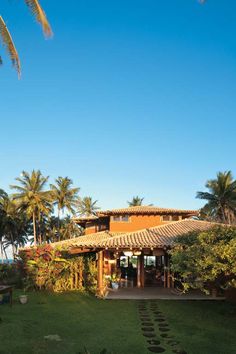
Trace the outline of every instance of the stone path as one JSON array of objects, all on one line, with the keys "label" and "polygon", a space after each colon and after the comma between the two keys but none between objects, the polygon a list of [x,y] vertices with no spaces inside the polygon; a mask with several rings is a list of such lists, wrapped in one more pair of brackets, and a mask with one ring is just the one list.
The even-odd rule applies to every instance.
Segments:
[{"label": "stone path", "polygon": [[138,302],[138,311],[140,319],[141,328],[143,336],[147,339],[147,351],[155,353],[160,353],[171,352],[177,354],[187,354],[187,352],[182,349],[179,342],[175,338],[171,333],[168,322],[165,316],[158,307],[158,301],[148,301],[142,300]]}]

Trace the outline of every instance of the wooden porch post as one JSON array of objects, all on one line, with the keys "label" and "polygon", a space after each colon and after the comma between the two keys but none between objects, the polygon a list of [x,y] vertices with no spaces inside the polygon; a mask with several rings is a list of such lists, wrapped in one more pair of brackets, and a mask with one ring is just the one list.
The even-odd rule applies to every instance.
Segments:
[{"label": "wooden porch post", "polygon": [[143,252],[139,257],[138,255],[138,259],[137,276],[137,287],[139,288],[144,287],[144,257]]},{"label": "wooden porch post", "polygon": [[97,294],[100,296],[104,295],[103,294],[103,287],[104,289],[103,280],[103,274],[104,272],[103,267],[104,257],[104,253],[102,250],[98,252],[98,257],[97,266],[98,270],[97,277]]},{"label": "wooden porch post", "polygon": [[170,268],[170,264],[169,255],[167,255],[167,265],[168,269],[167,278],[167,287],[170,288],[171,286],[171,279]]},{"label": "wooden porch post", "polygon": [[166,268],[167,264],[166,257],[166,253],[164,256],[164,288],[168,287],[167,286],[167,275]]}]

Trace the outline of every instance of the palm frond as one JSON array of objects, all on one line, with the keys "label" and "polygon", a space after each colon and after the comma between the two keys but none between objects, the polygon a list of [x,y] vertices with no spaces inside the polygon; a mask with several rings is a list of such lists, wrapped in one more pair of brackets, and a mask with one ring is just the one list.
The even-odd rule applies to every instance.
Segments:
[{"label": "palm frond", "polygon": [[43,31],[46,37],[51,37],[53,34],[49,23],[47,19],[46,15],[41,6],[38,0],[25,0],[25,2],[35,17],[38,23],[40,23],[43,29]]},{"label": "palm frond", "polygon": [[21,73],[20,62],[19,57],[13,41],[11,36],[3,19],[1,15],[0,18],[0,37],[11,59],[13,65],[16,69],[18,73],[19,78]]}]

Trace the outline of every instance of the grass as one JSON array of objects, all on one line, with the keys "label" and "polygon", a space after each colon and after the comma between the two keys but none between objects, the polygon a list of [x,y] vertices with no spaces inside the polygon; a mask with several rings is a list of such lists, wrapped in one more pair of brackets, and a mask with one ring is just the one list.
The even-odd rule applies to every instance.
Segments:
[{"label": "grass", "polygon": [[[12,308],[7,305],[0,305],[0,354],[43,354],[78,354],[83,352],[84,347],[88,348],[91,354],[98,354],[104,348],[115,354],[143,354],[148,353],[146,340],[142,334],[136,301],[116,300],[111,301],[98,300],[93,297],[76,293],[60,294],[33,293],[29,295],[29,303],[21,306],[16,299]],[[168,321],[171,332],[180,343],[182,348],[189,354],[230,354],[235,353],[236,343],[235,335],[236,331],[236,307],[230,304],[222,302],[157,301],[158,307],[165,315]],[[62,338],[61,342],[45,340],[44,336],[56,334]],[[167,350],[165,354],[171,354],[170,347],[163,345]]]}]

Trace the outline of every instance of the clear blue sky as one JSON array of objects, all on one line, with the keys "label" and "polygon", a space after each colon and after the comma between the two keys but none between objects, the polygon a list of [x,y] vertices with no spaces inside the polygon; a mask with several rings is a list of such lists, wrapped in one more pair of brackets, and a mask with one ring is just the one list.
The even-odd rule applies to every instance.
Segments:
[{"label": "clear blue sky", "polygon": [[53,180],[58,175],[71,177],[76,185],[81,186],[81,196],[89,195],[98,200],[102,208],[122,207],[135,195],[144,196],[146,202],[165,207],[198,208],[203,203],[195,198],[196,190],[203,190],[205,181],[215,176],[217,171],[231,169],[236,176],[235,138],[236,126],[236,0],[209,0],[204,7],[195,0],[100,0],[41,1],[55,33],[53,40],[44,40],[40,27],[35,22],[22,1],[1,1],[1,11],[13,36],[22,61],[22,78],[19,82],[6,56],[2,54],[5,64],[0,70],[0,113],[1,121],[0,154],[1,161],[0,186],[6,190],[22,170],[40,169]]}]

